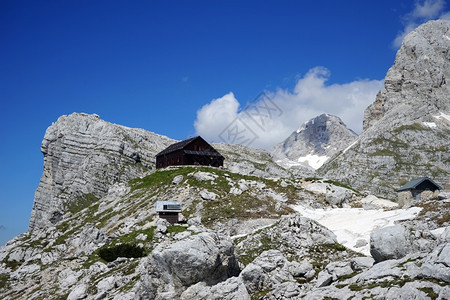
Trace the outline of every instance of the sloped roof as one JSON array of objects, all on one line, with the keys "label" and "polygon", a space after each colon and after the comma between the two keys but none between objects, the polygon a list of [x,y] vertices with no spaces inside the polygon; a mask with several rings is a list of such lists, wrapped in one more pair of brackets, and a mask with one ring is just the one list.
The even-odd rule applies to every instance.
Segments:
[{"label": "sloped roof", "polygon": [[421,177],[412,180],[408,182],[399,189],[398,192],[407,190],[414,189],[423,182],[425,181],[429,181],[431,183],[435,186],[436,186],[436,189],[442,190],[442,187],[429,178],[427,177]]},{"label": "sloped roof", "polygon": [[[172,144],[162,151],[155,156],[158,156],[163,155],[176,151],[184,149],[187,146],[192,142],[198,139],[200,139],[204,141],[202,137],[201,136],[197,136],[192,138]],[[218,156],[222,157],[222,155],[218,152],[211,146],[205,141],[209,146],[209,147],[215,151],[215,152],[210,151],[210,150],[206,149],[203,151],[199,151],[187,150],[183,151],[187,154],[205,155],[212,156]]]},{"label": "sloped roof", "polygon": [[178,142],[173,144],[169,146],[165,149],[156,155],[157,156],[166,154],[179,150],[183,149],[185,147],[193,141],[198,138],[202,138],[200,136],[196,136],[198,137],[195,137]]}]

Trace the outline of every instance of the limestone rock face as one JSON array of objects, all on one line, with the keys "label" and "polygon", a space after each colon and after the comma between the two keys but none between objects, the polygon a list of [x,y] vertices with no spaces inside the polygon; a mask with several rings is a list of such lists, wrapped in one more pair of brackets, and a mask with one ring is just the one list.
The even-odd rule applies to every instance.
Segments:
[{"label": "limestone rock face", "polygon": [[213,145],[215,149],[225,156],[224,167],[232,172],[247,175],[252,175],[262,177],[286,177],[290,175],[290,173],[282,167],[273,161],[271,153],[265,150],[248,147],[243,145],[235,144],[215,143]]},{"label": "limestone rock face", "polygon": [[[143,262],[140,271],[142,275],[141,280],[141,292],[143,297],[152,299],[153,296],[145,294],[147,290],[155,291],[159,294],[169,295],[176,298],[189,286],[202,282],[213,285],[226,280],[230,277],[238,275],[240,271],[232,240],[228,237],[211,232],[203,232],[199,234],[189,237],[184,240],[165,246],[160,246],[154,249],[148,259]],[[194,294],[198,292],[190,290]]]},{"label": "limestone rock face", "polygon": [[391,259],[398,259],[404,257],[410,250],[410,242],[408,238],[409,236],[406,230],[406,228],[400,225],[383,228],[375,231],[371,234],[371,254],[377,262],[386,260]]},{"label": "limestone rock face", "polygon": [[405,37],[403,44],[396,57],[395,63],[386,74],[384,91],[379,92],[374,103],[365,110],[364,130],[355,143],[334,159],[330,160],[318,171],[319,175],[341,181],[359,190],[369,190],[376,195],[396,199],[395,191],[405,182],[416,177],[428,176],[445,187],[449,184],[450,164],[450,150],[449,145],[450,125],[450,21],[441,20],[427,22]]},{"label": "limestone rock face", "polygon": [[105,196],[110,185],[117,182],[127,182],[133,178],[140,176],[145,172],[154,167],[154,155],[174,141],[169,138],[140,129],[134,129],[114,124],[101,120],[98,115],[91,115],[80,113],[76,113],[61,117],[47,129],[41,147],[41,151],[44,155],[44,170],[38,187],[36,191],[29,227],[30,232],[37,228],[45,228],[57,223],[67,211],[69,206],[79,201],[87,201]]},{"label": "limestone rock face", "polygon": [[402,258],[411,253],[420,252],[429,252],[441,241],[432,236],[429,230],[418,230],[414,228],[408,228],[403,225],[396,225],[379,229],[371,233],[370,242],[370,252],[376,262],[393,259],[397,259]]},{"label": "limestone rock face", "polygon": [[280,251],[276,250],[269,250],[264,252],[245,268],[240,275],[249,292],[253,293],[257,291],[261,291],[271,289],[276,285],[288,281],[292,281],[293,277],[289,270],[289,261],[284,257]]},{"label": "limestone rock face", "polygon": [[324,114],[312,119],[302,125],[298,130],[294,132],[284,141],[274,147],[271,152],[275,159],[283,166],[291,166],[300,165],[308,168],[317,169],[328,159],[333,156],[356,140],[357,136],[352,130],[348,129],[339,117],[327,114]]}]

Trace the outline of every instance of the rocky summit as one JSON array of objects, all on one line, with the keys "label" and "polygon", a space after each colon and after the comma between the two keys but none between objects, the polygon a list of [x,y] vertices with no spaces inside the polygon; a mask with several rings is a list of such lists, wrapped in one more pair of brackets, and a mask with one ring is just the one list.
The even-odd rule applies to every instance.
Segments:
[{"label": "rocky summit", "polygon": [[[407,37],[386,77],[386,86],[366,112],[364,131],[358,138],[336,117],[323,115],[305,124],[276,149],[276,154],[239,145],[215,144],[215,148],[225,157],[224,168],[187,165],[155,169],[155,154],[176,141],[144,130],[112,124],[95,115],[76,113],[61,117],[47,129],[41,147],[44,158],[44,171],[35,196],[28,232],[19,235],[0,248],[0,299],[113,299],[117,300],[136,299],[381,299],[450,299],[450,195],[448,183],[449,124],[448,97],[450,21],[435,21],[421,26]],[[445,189],[432,199],[414,200],[402,209],[392,200],[392,193],[402,180],[419,175],[432,176]],[[333,157],[318,170],[328,178],[308,177],[276,163],[273,155],[300,162],[307,155]],[[167,200],[182,204],[177,223],[171,224],[156,211],[156,202]]]},{"label": "rocky summit", "polygon": [[285,167],[290,168],[301,166],[316,170],[320,167],[330,158],[351,144],[357,137],[356,133],[349,129],[347,127],[339,117],[327,114],[323,114],[304,123],[299,129],[295,131],[284,141],[274,147],[271,152],[277,162]]},{"label": "rocky summit", "polygon": [[396,197],[396,189],[404,183],[414,178],[425,176],[431,177],[445,186],[449,187],[450,169],[450,49],[450,21],[441,20],[427,22],[406,36],[396,58],[395,63],[387,72],[384,89],[377,96],[375,101],[366,109],[364,117],[364,130],[355,142],[334,159],[330,160],[318,170],[319,175],[344,182],[357,189],[368,190],[375,194],[393,199]]},{"label": "rocky summit", "polygon": [[125,182],[137,177],[154,168],[154,155],[172,143],[174,140],[140,129],[133,129],[103,121],[96,115],[79,114],[75,113],[68,116],[61,116],[46,132],[40,149],[44,156],[44,171],[36,192],[29,227],[31,232],[37,228],[46,228],[59,222],[66,211],[85,202],[91,202],[106,195],[109,186],[114,183]]}]

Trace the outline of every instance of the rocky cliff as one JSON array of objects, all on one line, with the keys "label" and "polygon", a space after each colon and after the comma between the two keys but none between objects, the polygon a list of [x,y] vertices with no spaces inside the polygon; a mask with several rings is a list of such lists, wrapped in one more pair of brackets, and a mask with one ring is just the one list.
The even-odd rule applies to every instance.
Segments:
[{"label": "rocky cliff", "polygon": [[429,21],[406,36],[393,65],[386,74],[384,89],[377,96],[375,102],[365,110],[364,130],[355,143],[335,158],[327,162],[318,172],[322,176],[339,180],[359,189],[369,190],[378,195],[392,198],[396,197],[395,191],[405,182],[416,177],[428,176],[445,187],[449,187],[450,169],[450,83],[450,21]]},{"label": "rocky cliff", "polygon": [[277,162],[284,166],[289,167],[299,165],[314,169],[318,169],[324,162],[352,143],[357,137],[356,133],[346,127],[342,120],[339,117],[327,114],[323,114],[306,122],[300,128],[294,132],[284,141],[272,148],[271,152]]},{"label": "rocky cliff", "polygon": [[154,168],[154,155],[175,141],[172,139],[140,129],[134,129],[114,124],[101,120],[99,116],[80,113],[75,113],[70,115],[61,117],[47,129],[41,147],[41,151],[44,156],[44,170],[38,187],[36,191],[29,227],[31,232],[37,228],[46,228],[57,223],[65,213],[78,206],[86,205],[104,196],[112,184],[120,182],[126,182],[143,174]]}]

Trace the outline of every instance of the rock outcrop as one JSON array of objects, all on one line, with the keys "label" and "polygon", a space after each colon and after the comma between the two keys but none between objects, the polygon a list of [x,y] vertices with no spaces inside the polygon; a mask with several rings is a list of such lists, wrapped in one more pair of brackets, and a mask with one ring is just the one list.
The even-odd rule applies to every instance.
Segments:
[{"label": "rock outcrop", "polygon": [[273,147],[271,152],[277,162],[282,166],[289,167],[303,166],[314,170],[319,168],[327,160],[350,145],[357,138],[357,134],[350,130],[346,126],[340,118],[329,114],[323,114],[306,122],[296,131],[291,134],[286,140]]},{"label": "rock outcrop", "polygon": [[47,228],[59,222],[64,214],[69,211],[71,206],[81,206],[104,196],[112,184],[118,182],[127,182],[132,179],[141,176],[146,172],[154,168],[154,155],[172,143],[175,140],[140,129],[134,129],[114,124],[101,120],[98,115],[91,115],[80,113],[76,113],[61,117],[47,129],[41,147],[41,151],[44,155],[44,170],[38,187],[36,191],[29,227],[31,232],[37,228]]},{"label": "rock outcrop", "polygon": [[274,159],[269,151],[261,149],[257,149],[237,144],[230,144],[218,143],[213,145],[215,149],[216,149],[225,156],[224,167],[233,172],[245,175],[253,175],[261,177],[286,177],[290,175],[288,171],[274,162]]},{"label": "rock outcrop", "polygon": [[141,274],[140,287],[137,292],[142,298],[153,299],[157,294],[162,295],[168,299],[178,298],[186,288],[201,282],[211,286],[224,281],[233,276],[237,276],[240,271],[237,259],[234,252],[234,245],[230,238],[211,232],[203,232],[199,234],[191,236],[181,241],[170,244],[166,246],[160,246],[154,249],[149,257],[142,261],[139,271]]},{"label": "rock outcrop", "polygon": [[397,197],[395,191],[405,182],[417,177],[428,176],[445,187],[449,185],[450,163],[450,147],[449,143],[450,125],[450,21],[441,20],[427,22],[406,36],[396,58],[395,63],[386,74],[384,90],[377,94],[376,101],[365,110],[364,130],[355,143],[335,158],[327,162],[318,172],[322,176],[341,181],[359,190],[369,190],[377,195],[393,199]]}]

